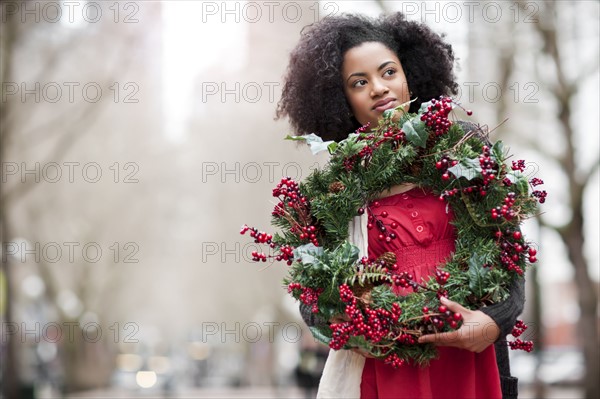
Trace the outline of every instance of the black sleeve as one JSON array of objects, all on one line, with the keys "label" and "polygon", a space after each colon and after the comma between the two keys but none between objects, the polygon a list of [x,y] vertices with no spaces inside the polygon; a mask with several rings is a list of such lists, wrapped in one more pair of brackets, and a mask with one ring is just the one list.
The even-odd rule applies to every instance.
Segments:
[{"label": "black sleeve", "polygon": [[325,327],[328,325],[327,321],[319,317],[314,313],[312,311],[312,307],[300,302],[299,308],[301,316],[306,324],[310,327]]},{"label": "black sleeve", "polygon": [[504,301],[488,306],[483,307],[479,309],[494,320],[501,330],[498,340],[504,340],[507,335],[510,334],[518,316],[522,313],[525,301],[525,278],[516,278],[511,285],[509,297]]},{"label": "black sleeve", "polygon": [[[525,301],[525,278],[516,278],[510,286],[510,292],[509,296],[506,300],[493,305],[484,307],[479,309],[493,319],[499,327],[501,331],[498,341],[503,341],[508,334],[510,334],[518,316],[522,313]],[[474,123],[466,121],[458,121],[459,126],[466,132],[475,131],[477,136],[485,143],[491,146],[489,139],[484,131]]]}]

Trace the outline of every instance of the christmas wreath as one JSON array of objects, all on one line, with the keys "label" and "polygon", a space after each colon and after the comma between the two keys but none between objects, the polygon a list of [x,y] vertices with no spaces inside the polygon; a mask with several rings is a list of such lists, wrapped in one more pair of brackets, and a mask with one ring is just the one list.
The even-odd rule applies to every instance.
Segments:
[{"label": "christmas wreath", "polygon": [[[536,249],[521,233],[520,224],[537,212],[537,202],[545,202],[546,192],[535,189],[543,181],[525,176],[525,160],[508,162],[509,156],[501,141],[491,144],[480,128],[463,130],[461,124],[450,121],[449,114],[457,104],[450,97],[442,97],[423,104],[417,114],[404,113],[403,106],[385,112],[377,127],[369,132],[366,125],[339,142],[324,142],[316,135],[287,137],[294,140],[305,140],[314,152],[328,150],[331,156],[327,165],[315,171],[301,183],[285,177],[273,190],[273,196],[279,200],[272,211],[272,224],[282,230],[274,235],[243,225],[241,234],[249,233],[255,242],[269,246],[269,255],[258,251],[252,252],[253,260],[266,262],[268,258],[288,263],[288,274],[284,281],[289,293],[306,305],[321,319],[340,321],[310,328],[314,337],[336,350],[358,347],[396,368],[409,360],[423,366],[438,353],[434,345],[416,343],[421,334],[449,331],[461,327],[461,314],[451,312],[438,301],[442,295],[471,309],[505,300],[514,279],[519,279],[530,265],[536,262]],[[349,225],[353,218],[364,214],[370,206],[368,229],[378,229],[378,239],[390,241],[396,239],[393,223],[386,223],[386,212],[376,213],[376,196],[393,186],[408,182],[429,189],[452,208],[457,235],[455,250],[430,278],[418,282],[409,272],[399,272],[394,252],[387,252],[377,259],[359,258],[359,249],[348,241]],[[509,342],[510,348],[531,350],[532,342],[517,339]],[[393,285],[411,290],[410,294],[398,297],[392,289]],[[517,338],[526,327],[520,320],[512,331]]]}]

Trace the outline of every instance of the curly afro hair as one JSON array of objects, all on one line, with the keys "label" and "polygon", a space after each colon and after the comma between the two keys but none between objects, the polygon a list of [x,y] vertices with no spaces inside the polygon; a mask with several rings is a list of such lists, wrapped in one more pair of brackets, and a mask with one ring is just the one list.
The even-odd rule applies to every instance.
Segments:
[{"label": "curly afro hair", "polygon": [[409,112],[416,112],[423,101],[443,95],[456,94],[458,88],[453,71],[454,55],[451,45],[444,42],[442,37],[422,23],[407,21],[403,14],[399,12],[389,15],[383,15],[376,19],[350,14],[329,17],[303,28],[300,41],[291,54],[281,98],[277,105],[276,120],[287,115],[297,134],[315,133],[325,140],[341,141],[361,126],[353,115],[344,93],[341,71],[344,54],[350,49],[366,42],[380,42],[396,53],[402,65],[413,98],[418,97],[411,105]]}]

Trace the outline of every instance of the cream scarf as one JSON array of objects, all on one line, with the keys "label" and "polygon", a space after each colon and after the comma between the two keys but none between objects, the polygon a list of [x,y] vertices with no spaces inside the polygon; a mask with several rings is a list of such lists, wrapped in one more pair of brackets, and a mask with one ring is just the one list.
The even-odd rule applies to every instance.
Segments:
[{"label": "cream scarf", "polygon": [[[320,382],[317,395],[317,399],[336,398],[342,398],[347,399],[356,398],[360,398],[360,386],[365,359],[365,357],[349,350],[330,350],[323,372]],[[367,230],[368,216],[366,211],[362,215],[354,217],[349,223],[349,238],[350,242],[359,248],[359,257],[368,256],[368,228]],[[414,183],[395,186],[380,197],[392,195],[410,190],[415,187]]]},{"label": "cream scarf", "polygon": [[[342,398],[347,399],[356,398],[360,398],[360,386],[365,359],[365,357],[349,350],[334,350],[330,349],[320,382],[317,395],[317,399],[334,398]],[[359,257],[368,256],[367,223],[368,220],[367,211],[360,216],[356,216],[350,221],[349,228],[349,237],[351,242],[359,248]]]}]

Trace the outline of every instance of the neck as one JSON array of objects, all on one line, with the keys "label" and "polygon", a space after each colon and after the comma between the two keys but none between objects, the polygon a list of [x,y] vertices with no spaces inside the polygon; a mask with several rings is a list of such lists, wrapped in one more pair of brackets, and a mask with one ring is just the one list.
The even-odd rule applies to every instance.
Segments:
[{"label": "neck", "polygon": [[376,199],[378,199],[405,192],[417,187],[417,185],[413,183],[403,183],[398,185],[394,186],[387,190],[382,192],[376,196]]}]

